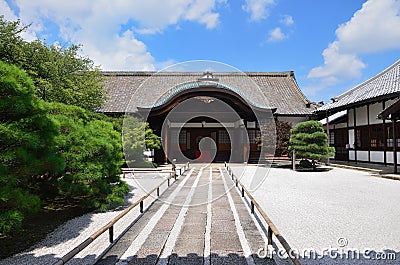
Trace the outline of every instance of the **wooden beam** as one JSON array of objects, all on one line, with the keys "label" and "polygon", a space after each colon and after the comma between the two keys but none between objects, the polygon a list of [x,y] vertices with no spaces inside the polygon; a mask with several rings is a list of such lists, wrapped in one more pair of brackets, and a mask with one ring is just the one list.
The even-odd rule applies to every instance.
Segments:
[{"label": "wooden beam", "polygon": [[[368,138],[370,141],[371,136],[370,127],[370,106],[371,105],[367,104],[367,117],[368,133]],[[368,162],[371,162],[371,151],[369,147],[368,150]]]},{"label": "wooden beam", "polygon": [[353,113],[354,117],[353,117],[354,133],[354,153],[355,163],[357,163],[357,149],[358,141],[357,137],[356,120],[356,109],[354,106],[353,111]]},{"label": "wooden beam", "polygon": [[396,130],[396,120],[394,119],[392,119],[392,124],[393,142],[393,153],[394,169],[394,173],[397,174],[397,147]]},{"label": "wooden beam", "polygon": [[[387,164],[387,141],[385,142],[384,153],[384,163],[386,167]],[[384,110],[385,109],[386,101],[383,101],[382,104],[382,110]],[[386,128],[385,123],[386,125],[386,121],[384,118],[383,120],[383,124],[384,128]],[[386,134],[386,130],[384,133]]]}]

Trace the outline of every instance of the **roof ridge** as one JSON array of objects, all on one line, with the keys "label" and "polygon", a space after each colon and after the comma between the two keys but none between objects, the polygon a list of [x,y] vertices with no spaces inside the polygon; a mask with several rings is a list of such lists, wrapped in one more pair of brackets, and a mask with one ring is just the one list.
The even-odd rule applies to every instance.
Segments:
[{"label": "roof ridge", "polygon": [[[175,71],[171,72],[165,71],[166,72],[146,71],[102,71],[100,72],[104,75],[128,75],[126,76],[133,75],[148,75],[155,74],[172,75],[170,76],[179,75],[201,75],[205,73],[203,72],[193,71],[187,72]],[[295,75],[293,70],[288,70],[290,71],[275,71],[271,72],[249,71],[234,71],[230,72],[224,71],[218,71],[212,72],[213,74],[220,75],[224,75],[243,74],[255,76],[291,76]]]},{"label": "roof ridge", "polygon": [[[167,72],[141,71],[102,71],[106,81],[106,88],[111,96],[103,110],[110,112],[126,111],[126,101],[130,99],[135,93],[140,86],[144,91],[142,95],[138,96],[133,106],[147,106],[155,96],[161,96],[165,97],[175,84],[192,83],[197,83],[200,81],[207,81],[218,80],[217,83],[234,88],[232,91],[240,90],[238,94],[252,102],[260,102],[260,96],[265,96],[268,102],[262,105],[277,107],[276,115],[311,115],[312,108],[310,102],[305,96],[297,82],[293,71],[267,72],[213,72],[213,78],[210,79],[204,78],[204,72]],[[155,78],[151,78],[153,73]],[[217,84],[214,88],[219,88]],[[261,90],[256,89],[258,86]],[[145,81],[150,79],[153,81]]]},{"label": "roof ridge", "polygon": [[344,97],[346,94],[350,94],[350,93],[371,82],[381,77],[388,72],[400,64],[400,59],[398,59],[398,60],[388,67],[374,76],[357,85],[353,88],[335,97],[334,98],[334,99],[339,100],[339,99]]}]

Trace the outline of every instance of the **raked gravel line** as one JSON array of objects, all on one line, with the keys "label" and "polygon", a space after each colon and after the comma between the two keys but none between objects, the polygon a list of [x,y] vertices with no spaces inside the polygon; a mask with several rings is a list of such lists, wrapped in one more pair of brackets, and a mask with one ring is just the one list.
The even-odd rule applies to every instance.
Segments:
[{"label": "raked gravel line", "polygon": [[[0,265],[43,265],[47,265],[51,264],[78,245],[120,213],[123,209],[119,210],[100,213],[89,213],[68,221],[56,229],[41,242],[29,249],[6,259],[0,260]],[[155,187],[170,175],[168,174],[155,173],[151,175],[147,174],[135,174],[135,179],[128,176],[125,180],[131,189],[126,200],[126,205],[133,203],[142,197],[150,190]],[[90,245],[76,256],[74,259],[67,263],[68,265],[77,264],[81,265],[90,264],[94,264],[99,255],[109,247],[108,233],[106,231]],[[114,238],[117,238],[140,214],[138,206],[115,224],[114,229]],[[153,199],[150,198],[145,201],[145,207],[149,206]],[[167,186],[165,183],[160,191],[164,191]],[[171,184],[174,182],[172,178]]]},{"label": "raked gravel line", "polygon": [[[347,169],[335,168],[327,172],[295,172],[289,169],[249,166],[245,167],[232,165],[232,168],[236,176],[241,177],[241,181],[251,192],[254,197],[294,250],[301,253],[309,249],[316,251],[317,259],[301,259],[301,264],[366,264],[370,265],[391,264],[400,264],[400,228],[399,224],[400,216],[400,181],[373,177],[370,173]],[[360,253],[359,257],[346,259],[344,255],[340,258],[342,251],[347,252],[355,249]],[[386,255],[386,259],[378,260],[379,256],[383,250]],[[331,255],[323,250],[334,250],[338,249],[336,258],[335,252]],[[396,260],[388,260],[388,254],[396,256]],[[367,255],[362,253],[367,250]]]}]

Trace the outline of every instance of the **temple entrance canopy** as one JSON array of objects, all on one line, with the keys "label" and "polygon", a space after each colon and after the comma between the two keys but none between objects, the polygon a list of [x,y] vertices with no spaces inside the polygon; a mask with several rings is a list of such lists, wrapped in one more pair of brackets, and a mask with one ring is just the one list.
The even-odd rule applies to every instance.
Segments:
[{"label": "temple entrance canopy", "polygon": [[[236,162],[258,162],[261,155],[265,156],[262,151],[261,131],[258,117],[262,117],[264,127],[268,123],[274,123],[271,108],[258,108],[250,104],[238,94],[232,90],[224,88],[219,83],[208,83],[193,89],[174,88],[180,92],[167,95],[159,101],[162,103],[150,108],[140,108],[139,113],[146,117],[152,129],[162,137],[163,149],[156,152],[155,157],[157,162],[166,162],[170,161],[200,163],[223,162],[227,161]],[[195,84],[185,84],[187,88]],[[273,145],[276,139],[272,138]]]},{"label": "temple entrance canopy", "polygon": [[[276,138],[275,129],[275,113],[278,108],[268,102],[268,98],[274,99],[274,104],[295,107],[284,100],[284,98],[290,99],[297,104],[299,96],[296,83],[292,72],[262,73],[244,73],[225,65],[213,62],[209,65],[204,65],[204,62],[194,62],[201,64],[193,66],[193,62],[189,66],[180,64],[163,72],[155,73],[142,82],[132,94],[125,113],[140,117],[144,122],[148,122],[153,131],[162,138],[162,149],[155,152],[154,156],[156,163],[181,162],[201,163],[208,162],[253,162],[257,163],[266,158],[274,155]],[[125,85],[130,85],[128,81],[133,79],[127,77]],[[282,112],[276,115],[287,115]],[[186,71],[180,70],[187,67]],[[202,73],[197,69],[203,69]],[[273,89],[276,85],[277,90]]]}]

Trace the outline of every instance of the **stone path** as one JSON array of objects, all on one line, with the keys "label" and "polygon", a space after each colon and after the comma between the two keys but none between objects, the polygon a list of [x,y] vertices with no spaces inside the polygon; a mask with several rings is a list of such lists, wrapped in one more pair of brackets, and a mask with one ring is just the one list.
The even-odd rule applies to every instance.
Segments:
[{"label": "stone path", "polygon": [[106,254],[96,263],[101,265],[116,264],[120,265],[133,264],[155,264],[159,265],[166,264],[249,264],[276,264],[272,259],[259,259],[256,254],[259,248],[265,246],[265,238],[259,226],[254,220],[238,192],[233,187],[233,183],[227,175],[225,169],[215,166],[197,167],[192,169],[160,197],[148,210]]}]

